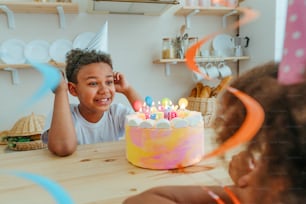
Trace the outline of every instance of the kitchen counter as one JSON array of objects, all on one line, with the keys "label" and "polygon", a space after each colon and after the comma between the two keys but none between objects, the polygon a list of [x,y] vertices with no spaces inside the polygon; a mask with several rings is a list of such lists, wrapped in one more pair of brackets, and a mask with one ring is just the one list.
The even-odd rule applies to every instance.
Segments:
[{"label": "kitchen counter", "polygon": [[219,159],[213,159],[202,161],[196,165],[185,169],[185,173],[177,170],[152,170],[135,167],[127,161],[125,157],[125,140],[117,142],[103,143],[87,145],[79,145],[77,150],[73,155],[66,157],[58,157],[53,155],[46,149],[21,152],[17,152],[3,153],[5,149],[3,145],[1,146],[0,153],[1,168],[0,173],[0,199],[3,204],[9,203],[38,204],[54,203],[54,200],[50,194],[40,186],[31,181],[12,175],[8,175],[13,171],[20,171],[42,176],[55,182],[63,188],[75,203],[95,203],[110,204],[121,203],[127,197],[143,191],[149,188],[162,185],[217,185],[216,178],[224,184],[231,183],[225,167]]}]

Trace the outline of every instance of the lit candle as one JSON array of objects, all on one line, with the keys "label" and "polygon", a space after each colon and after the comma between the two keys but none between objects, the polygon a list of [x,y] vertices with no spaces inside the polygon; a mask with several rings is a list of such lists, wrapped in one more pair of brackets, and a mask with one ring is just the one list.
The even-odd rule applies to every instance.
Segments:
[{"label": "lit candle", "polygon": [[184,110],[187,106],[188,104],[188,100],[185,98],[180,98],[178,103],[180,108],[180,109]]}]

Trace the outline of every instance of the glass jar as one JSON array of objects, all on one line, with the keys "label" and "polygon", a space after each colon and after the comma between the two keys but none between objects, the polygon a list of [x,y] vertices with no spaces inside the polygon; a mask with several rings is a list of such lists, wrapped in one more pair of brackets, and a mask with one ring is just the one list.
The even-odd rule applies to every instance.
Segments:
[{"label": "glass jar", "polygon": [[162,58],[165,59],[174,59],[176,54],[175,52],[175,48],[173,42],[171,38],[163,38],[162,43]]},{"label": "glass jar", "polygon": [[[188,40],[188,48],[189,48],[195,44],[198,43],[198,37],[189,37]],[[199,48],[198,50],[197,48],[196,55],[197,57],[200,56]]]}]

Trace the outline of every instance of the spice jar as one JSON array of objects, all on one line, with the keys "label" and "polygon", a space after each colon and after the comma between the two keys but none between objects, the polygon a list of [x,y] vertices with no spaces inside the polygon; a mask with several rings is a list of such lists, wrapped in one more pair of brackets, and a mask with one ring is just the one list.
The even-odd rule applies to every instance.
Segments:
[{"label": "spice jar", "polygon": [[173,42],[171,38],[163,38],[162,43],[162,58],[165,59],[171,59],[175,58],[175,48],[173,44]]}]

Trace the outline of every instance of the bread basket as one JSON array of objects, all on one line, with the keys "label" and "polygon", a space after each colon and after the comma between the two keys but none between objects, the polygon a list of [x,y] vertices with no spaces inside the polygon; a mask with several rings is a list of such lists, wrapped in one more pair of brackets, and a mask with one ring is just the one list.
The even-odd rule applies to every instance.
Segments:
[{"label": "bread basket", "polygon": [[201,112],[204,120],[204,127],[211,127],[216,116],[217,106],[217,102],[216,97],[203,98],[195,97],[189,97],[187,98],[188,102],[187,109],[192,111],[196,111]]}]

